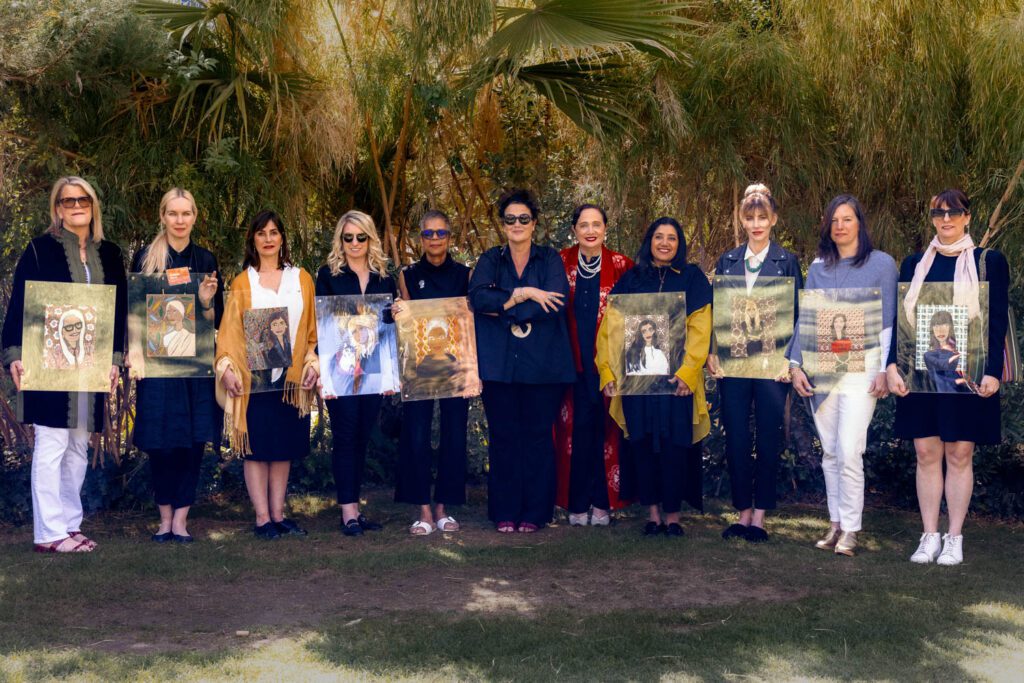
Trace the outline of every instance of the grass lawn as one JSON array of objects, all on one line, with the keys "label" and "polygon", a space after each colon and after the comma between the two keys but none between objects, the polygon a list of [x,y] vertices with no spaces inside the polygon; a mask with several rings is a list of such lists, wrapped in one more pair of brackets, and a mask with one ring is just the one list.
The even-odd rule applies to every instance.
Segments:
[{"label": "grass lawn", "polygon": [[465,527],[461,533],[409,538],[410,509],[390,504],[385,491],[371,496],[369,513],[387,523],[385,531],[351,540],[337,532],[337,514],[325,498],[292,498],[294,515],[311,530],[308,538],[261,542],[252,538],[247,506],[240,502],[198,507],[191,529],[198,541],[190,547],[151,544],[154,515],[106,513],[86,521],[85,530],[102,544],[92,555],[46,556],[31,553],[29,528],[0,527],[0,681],[53,679],[74,680],[592,680],[1024,680],[1024,525],[970,520],[962,567],[915,566],[906,561],[917,542],[918,519],[911,513],[875,509],[866,515],[863,553],[851,560],[814,549],[812,544],[823,528],[821,509],[786,506],[771,520],[772,542],[761,546],[722,541],[718,535],[730,517],[720,508],[684,517],[685,539],[639,537],[640,517],[624,518],[611,528],[551,528],[532,536],[501,536],[490,530],[480,496],[456,514]]}]

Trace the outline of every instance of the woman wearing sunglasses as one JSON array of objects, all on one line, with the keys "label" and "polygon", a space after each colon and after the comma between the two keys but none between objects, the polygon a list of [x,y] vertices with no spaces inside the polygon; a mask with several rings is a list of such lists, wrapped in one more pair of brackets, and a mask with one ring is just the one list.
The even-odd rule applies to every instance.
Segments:
[{"label": "woman wearing sunglasses", "polygon": [[[466,469],[466,433],[468,414],[468,398],[452,397],[439,400],[440,422],[440,443],[434,494],[435,509],[431,510],[431,432],[434,408],[434,400],[405,401],[402,405],[403,414],[395,497],[395,501],[419,506],[419,519],[410,526],[411,535],[429,535],[435,528],[444,532],[458,531],[460,526],[446,508],[465,503]],[[441,211],[432,210],[425,212],[419,223],[422,255],[420,260],[404,268],[399,275],[399,287],[403,301],[467,296],[470,268],[454,260],[449,252],[451,228],[448,216]],[[392,306],[396,316],[403,312],[402,300]]]},{"label": "woman wearing sunglasses", "polygon": [[45,234],[32,240],[20,258],[14,273],[11,296],[0,336],[3,364],[8,366],[18,394],[18,413],[24,423],[34,425],[35,435],[31,474],[35,551],[48,553],[91,552],[97,545],[81,533],[83,511],[80,494],[87,470],[87,448],[90,434],[103,430],[106,393],[21,391],[24,301],[26,282],[33,281],[116,286],[116,304],[113,325],[113,364],[110,369],[111,392],[116,385],[124,352],[127,307],[126,278],[122,253],[117,245],[104,239],[100,202],[92,186],[81,177],[69,176],[56,181],[50,196],[50,224]]},{"label": "woman wearing sunglasses", "polygon": [[634,264],[631,259],[604,246],[607,228],[607,216],[602,208],[593,204],[581,204],[572,213],[572,225],[577,244],[560,252],[569,284],[567,318],[576,371],[576,382],[564,394],[555,432],[557,482],[556,504],[569,512],[570,526],[607,526],[610,521],[609,510],[623,508],[626,502],[620,498],[619,455],[621,431],[608,412],[608,400],[600,390],[595,354],[597,332],[604,314],[608,295],[615,284]]},{"label": "woman wearing sunglasses", "polygon": [[[907,257],[900,268],[900,281],[911,283],[906,295],[899,303],[913,321],[922,285],[928,282],[952,282],[954,303],[966,307],[971,318],[982,315],[977,286],[982,279],[989,282],[988,354],[983,377],[975,393],[910,393],[897,368],[895,343],[889,354],[887,374],[889,388],[897,397],[895,432],[898,437],[913,440],[917,458],[916,482],[923,529],[918,548],[910,558],[913,563],[955,565],[963,562],[963,541],[962,528],[969,507],[973,486],[973,453],[976,444],[997,444],[1001,442],[1001,421],[999,392],[1008,319],[1009,267],[1001,252],[976,247],[968,231],[971,216],[969,198],[960,189],[947,189],[931,199],[929,213],[935,234],[925,251]],[[938,528],[941,503],[944,493],[949,517],[948,532],[940,539]]]},{"label": "woman wearing sunglasses", "polygon": [[[366,453],[373,427],[378,418],[382,402],[381,393],[339,397],[325,396],[332,429],[332,464],[338,503],[341,508],[341,531],[347,536],[361,536],[366,531],[382,529],[382,525],[367,518],[359,511],[360,493]],[[351,210],[338,220],[326,266],[319,268],[316,280],[316,295],[323,296],[387,294],[397,299],[397,289],[394,281],[387,273],[387,260],[372,218],[361,211]],[[391,323],[390,315],[385,315],[385,323]]]},{"label": "woman wearing sunglasses", "polygon": [[575,381],[576,376],[563,305],[569,289],[561,257],[553,248],[534,244],[532,240],[537,223],[538,204],[530,191],[516,189],[504,193],[497,203],[498,216],[504,227],[508,244],[490,249],[481,256],[470,278],[470,303],[475,312],[479,370],[483,385],[483,400],[489,432],[488,513],[500,533],[533,533],[551,520],[555,495],[555,460],[552,431],[565,387]]}]

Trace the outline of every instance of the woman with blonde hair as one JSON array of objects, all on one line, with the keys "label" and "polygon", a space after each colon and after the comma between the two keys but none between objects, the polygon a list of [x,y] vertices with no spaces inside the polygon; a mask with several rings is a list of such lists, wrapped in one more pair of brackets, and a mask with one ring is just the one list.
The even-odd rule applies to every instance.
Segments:
[{"label": "woman with blonde hair", "polygon": [[[156,543],[168,542],[189,543],[193,540],[187,529],[187,517],[196,495],[201,463],[208,442],[218,444],[223,414],[216,404],[214,380],[198,378],[143,378],[137,382],[136,415],[134,444],[148,455],[155,500],[160,514],[160,525],[151,538]],[[163,276],[170,270],[187,270],[190,276],[204,274],[197,287],[196,314],[204,319],[206,325],[218,326],[224,313],[223,284],[218,275],[219,265],[213,253],[193,242],[191,236],[197,217],[197,207],[191,192],[175,187],[166,192],[161,199],[159,209],[160,228],[151,243],[136,253],[132,261],[131,272],[151,276]],[[182,350],[195,354],[195,335],[173,331],[163,340],[169,355],[181,355]],[[183,320],[185,307],[179,299],[167,302],[165,315],[176,322]]]},{"label": "woman with blonde hair", "polygon": [[[359,510],[360,492],[366,452],[373,426],[377,420],[382,402],[381,393],[341,397],[325,396],[332,429],[332,463],[338,503],[341,508],[341,530],[347,536],[361,536],[364,531],[382,529],[381,525],[366,518]],[[339,219],[332,240],[332,248],[325,265],[318,270],[316,281],[316,296],[340,296],[388,294],[397,299],[396,282],[386,274],[387,260],[372,218],[361,211],[350,210]],[[387,310],[384,323],[393,323]]]},{"label": "woman with blonde hair", "polygon": [[87,450],[90,433],[103,430],[106,393],[21,391],[24,368],[22,364],[23,322],[26,282],[35,281],[116,286],[113,346],[113,363],[110,369],[111,390],[116,384],[124,354],[126,313],[126,276],[120,247],[104,239],[100,202],[93,187],[81,177],[67,176],[56,181],[50,196],[50,224],[45,234],[32,240],[20,258],[14,273],[11,296],[0,336],[3,364],[8,366],[18,394],[18,414],[24,423],[34,425],[35,435],[31,475],[35,551],[48,553],[91,552],[97,545],[80,532],[83,513],[80,494],[87,470]]}]

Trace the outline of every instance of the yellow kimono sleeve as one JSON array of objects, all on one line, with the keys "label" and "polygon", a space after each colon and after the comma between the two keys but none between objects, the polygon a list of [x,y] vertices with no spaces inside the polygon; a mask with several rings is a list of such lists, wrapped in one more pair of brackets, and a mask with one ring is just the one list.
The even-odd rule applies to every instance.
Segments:
[{"label": "yellow kimono sleeve", "polygon": [[[602,390],[610,382],[617,382],[619,377],[623,374],[622,362],[623,334],[624,327],[622,314],[612,306],[608,306],[599,328],[596,343],[596,364],[599,374],[599,383]],[[628,439],[621,397],[616,395],[610,401],[609,414],[622,430],[624,434]]]},{"label": "yellow kimono sleeve", "polygon": [[704,388],[704,376],[703,369],[707,359],[712,329],[711,305],[709,304],[687,316],[684,360],[682,366],[676,371],[675,376],[684,382],[693,393],[693,444],[707,436],[710,431],[710,418]]}]

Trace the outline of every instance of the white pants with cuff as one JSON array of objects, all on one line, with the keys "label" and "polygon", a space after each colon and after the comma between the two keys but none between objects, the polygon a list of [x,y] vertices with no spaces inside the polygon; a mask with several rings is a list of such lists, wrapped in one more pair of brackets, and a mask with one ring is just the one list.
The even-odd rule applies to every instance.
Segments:
[{"label": "white pants with cuff", "polygon": [[861,530],[864,501],[864,477],[863,456],[867,443],[867,433],[877,399],[867,392],[874,374],[848,373],[841,379],[814,413],[814,420],[823,450],[822,466],[826,487],[830,521],[839,524],[843,531],[855,532]]},{"label": "white pants with cuff", "polygon": [[78,427],[73,429],[55,428],[34,424],[35,437],[31,473],[31,483],[33,507],[34,539],[35,544],[47,544],[67,538],[69,531],[80,531],[83,515],[81,493],[88,466],[87,449],[90,435],[87,429],[86,411],[91,402],[91,394],[80,393],[78,405]]}]

